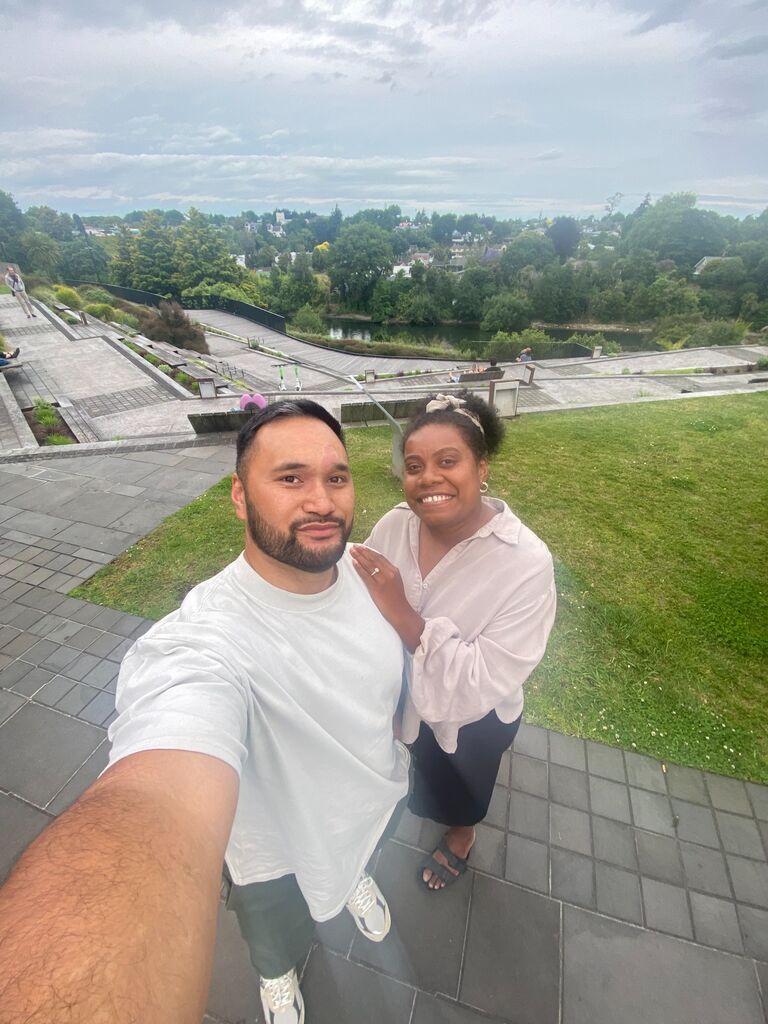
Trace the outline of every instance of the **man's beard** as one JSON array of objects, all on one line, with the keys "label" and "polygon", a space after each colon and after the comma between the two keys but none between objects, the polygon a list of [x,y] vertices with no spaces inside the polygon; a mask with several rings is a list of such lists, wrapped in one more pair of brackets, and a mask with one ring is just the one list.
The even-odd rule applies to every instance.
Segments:
[{"label": "man's beard", "polygon": [[[275,560],[305,572],[320,573],[332,568],[340,559],[344,553],[347,541],[351,533],[352,523],[347,524],[344,519],[337,517],[306,517],[291,524],[287,533],[281,532],[266,522],[259,514],[251,502],[246,502],[248,533],[254,544],[264,553]],[[298,529],[311,523],[335,523],[340,527],[341,533],[338,543],[331,548],[320,551],[308,550],[299,540]]]}]

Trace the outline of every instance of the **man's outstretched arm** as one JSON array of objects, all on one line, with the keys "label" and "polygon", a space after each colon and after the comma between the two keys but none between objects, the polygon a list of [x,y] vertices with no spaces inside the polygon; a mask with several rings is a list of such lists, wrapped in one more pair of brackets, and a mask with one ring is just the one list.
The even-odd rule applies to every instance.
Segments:
[{"label": "man's outstretched arm", "polygon": [[233,820],[238,790],[238,774],[224,762],[200,753],[156,749],[132,755],[114,765],[27,849],[0,892],[0,1024],[200,1024],[210,979],[223,857]]}]

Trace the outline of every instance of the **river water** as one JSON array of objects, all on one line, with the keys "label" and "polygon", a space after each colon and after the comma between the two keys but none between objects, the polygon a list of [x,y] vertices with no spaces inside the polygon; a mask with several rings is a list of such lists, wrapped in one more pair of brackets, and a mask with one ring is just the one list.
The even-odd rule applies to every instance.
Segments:
[{"label": "river water", "polygon": [[[330,337],[338,340],[387,341],[396,340],[435,347],[462,348],[469,344],[487,342],[491,340],[492,335],[475,325],[454,324],[424,325],[377,323],[342,317],[326,317]],[[647,334],[620,330],[602,332],[606,338],[617,341],[625,351],[651,350],[655,347]],[[566,341],[576,332],[566,328],[549,328],[545,331],[553,340]]]}]

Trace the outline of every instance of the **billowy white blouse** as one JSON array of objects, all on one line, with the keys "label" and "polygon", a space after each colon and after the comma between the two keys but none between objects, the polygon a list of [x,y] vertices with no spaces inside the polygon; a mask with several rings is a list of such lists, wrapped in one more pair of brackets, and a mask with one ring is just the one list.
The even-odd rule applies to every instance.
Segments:
[{"label": "billowy white blouse", "polygon": [[494,711],[502,722],[514,722],[523,711],[523,684],[544,655],[557,607],[552,557],[546,545],[499,499],[483,498],[496,514],[469,538],[453,547],[424,579],[418,565],[420,521],[405,502],[395,507],[376,524],[365,545],[381,553],[399,569],[408,601],[426,621],[418,648],[406,661],[407,692],[403,712],[402,738],[407,744],[416,740],[422,720],[431,727],[441,748],[448,753],[456,752],[458,730]]}]

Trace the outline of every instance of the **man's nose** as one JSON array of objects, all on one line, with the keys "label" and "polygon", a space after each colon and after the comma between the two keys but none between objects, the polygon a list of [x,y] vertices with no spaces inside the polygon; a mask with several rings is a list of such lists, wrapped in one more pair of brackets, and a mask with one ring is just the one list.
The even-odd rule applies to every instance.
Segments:
[{"label": "man's nose", "polygon": [[318,481],[305,493],[304,508],[317,514],[328,515],[335,510],[335,502],[333,494],[329,486],[324,481]]}]

